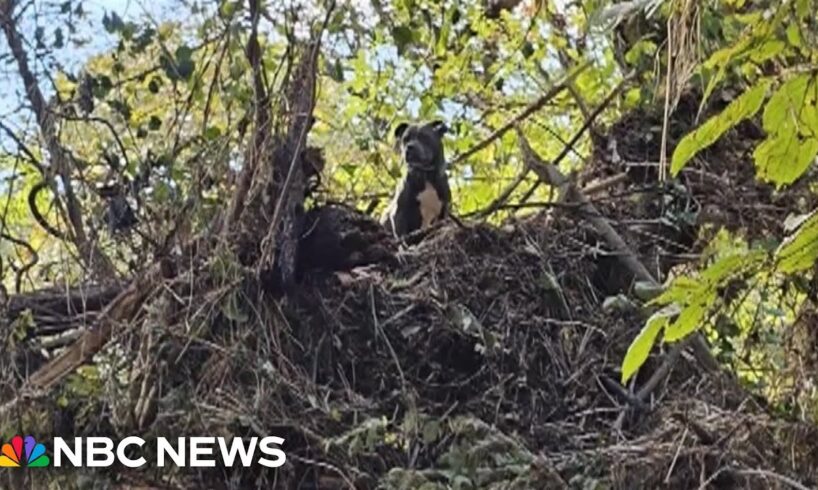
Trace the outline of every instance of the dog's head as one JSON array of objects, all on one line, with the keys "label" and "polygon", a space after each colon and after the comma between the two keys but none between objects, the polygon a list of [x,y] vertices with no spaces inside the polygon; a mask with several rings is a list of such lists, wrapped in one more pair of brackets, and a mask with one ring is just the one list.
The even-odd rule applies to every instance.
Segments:
[{"label": "dog's head", "polygon": [[401,153],[403,160],[410,169],[430,170],[443,170],[445,166],[445,158],[443,144],[443,137],[447,130],[446,125],[441,121],[435,121],[420,125],[402,123],[397,126],[394,132],[397,148]]}]

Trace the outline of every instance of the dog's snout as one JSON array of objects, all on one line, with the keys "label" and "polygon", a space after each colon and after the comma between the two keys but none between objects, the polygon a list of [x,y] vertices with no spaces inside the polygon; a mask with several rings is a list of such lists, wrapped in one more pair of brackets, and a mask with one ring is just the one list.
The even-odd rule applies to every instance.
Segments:
[{"label": "dog's snout", "polygon": [[409,142],[405,147],[405,155],[408,160],[416,160],[422,157],[422,149],[418,143],[414,142]]}]

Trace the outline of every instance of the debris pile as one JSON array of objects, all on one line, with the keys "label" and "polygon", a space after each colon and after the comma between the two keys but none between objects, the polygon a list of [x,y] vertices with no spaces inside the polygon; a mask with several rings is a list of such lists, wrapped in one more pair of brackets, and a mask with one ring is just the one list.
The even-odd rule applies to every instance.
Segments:
[{"label": "debris pile", "polygon": [[[228,252],[218,247],[191,261],[192,267],[150,294],[129,323],[116,325],[107,347],[58,387],[20,399],[24,379],[70,339],[66,326],[88,327],[122,286],[84,287],[61,292],[62,301],[42,301],[46,292],[10,298],[1,332],[7,349],[0,359],[0,400],[18,400],[0,407],[0,427],[22,429],[47,441],[51,436],[138,435],[149,442],[159,436],[283,436],[287,464],[275,472],[263,467],[110,469],[29,473],[35,487],[54,481],[81,487],[91,481],[170,488],[383,488],[387,489],[502,488],[781,488],[818,485],[818,427],[778,418],[727,373],[709,372],[685,351],[671,364],[658,348],[629,387],[621,387],[619,367],[626,350],[647,316],[614,257],[605,254],[602,237],[579,215],[558,208],[496,227],[480,224],[439,226],[408,247],[398,247],[356,212],[337,206],[325,214],[342,237],[301,247],[299,285],[284,297],[273,297],[261,280]],[[683,180],[688,201],[700,211],[715,203],[730,223],[745,223],[736,216],[781,225],[780,210],[769,190],[759,191],[744,156],[738,158],[721,142],[704,156],[711,166],[696,166]],[[671,264],[661,258],[679,241],[687,253],[697,249],[697,219],[677,228],[645,199],[617,198],[652,177],[649,172],[622,182],[595,201],[602,214],[621,224],[629,219],[655,222],[651,240],[638,228],[617,228],[645,262],[665,272]],[[640,148],[621,123],[606,138],[617,139],[617,163],[609,160],[611,144],[605,142],[588,174],[603,175],[640,159],[627,148]],[[708,182],[729,181],[715,194]],[[666,376],[652,377],[663,366],[671,367]],[[746,212],[743,195],[756,207]],[[648,381],[656,385],[638,396]]]}]

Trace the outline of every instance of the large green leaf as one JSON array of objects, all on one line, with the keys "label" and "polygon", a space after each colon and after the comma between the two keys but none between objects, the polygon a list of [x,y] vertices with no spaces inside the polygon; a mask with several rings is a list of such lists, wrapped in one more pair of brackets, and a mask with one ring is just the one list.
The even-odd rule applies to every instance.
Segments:
[{"label": "large green leaf", "polygon": [[711,265],[701,274],[701,278],[709,285],[716,288],[738,274],[742,274],[746,270],[755,266],[763,260],[765,256],[764,252],[760,250],[754,250],[752,251],[733,253],[722,257]]},{"label": "large green leaf", "polygon": [[776,252],[776,258],[778,269],[786,273],[792,273],[808,269],[812,267],[818,257],[818,210],[814,210],[811,214],[798,228],[794,233],[785,239]]},{"label": "large green leaf", "polygon": [[786,48],[786,43],[776,39],[770,39],[765,41],[759,46],[755,47],[750,53],[749,56],[752,61],[756,63],[761,63],[778,55]]},{"label": "large green leaf", "polygon": [[785,121],[791,121],[797,118],[801,108],[804,104],[807,91],[812,76],[808,74],[802,74],[784,83],[770,98],[765,108],[763,116],[763,123],[764,129],[768,132],[780,132]]},{"label": "large green leaf", "polygon": [[753,154],[758,178],[775,183],[778,187],[792,183],[800,177],[814,160],[818,151],[818,139],[812,137],[804,139],[800,139],[792,124],[783,124],[787,129],[780,131],[769,137],[757,146]]},{"label": "large green leaf", "polygon": [[754,115],[760,108],[771,82],[766,78],[754,86],[730,103],[726,109],[719,114],[712,117],[698,128],[684,137],[675,148],[672,159],[671,172],[674,176],[684,167],[695,154],[711,145],[716,141],[728,130],[743,120]]},{"label": "large green leaf", "polygon": [[818,114],[816,110],[813,90],[816,79],[810,74],[801,74],[785,82],[771,97],[765,108],[763,119],[764,130],[769,134],[767,139],[757,146],[754,152],[754,161],[759,179],[775,183],[779,187],[792,183],[802,175],[813,161],[818,151]]},{"label": "large green leaf", "polygon": [[629,347],[622,364],[622,384],[624,384],[634,375],[647,359],[654,344],[658,334],[661,330],[667,326],[671,318],[679,313],[679,308],[675,305],[671,305],[656,312],[647,320],[645,325]]},{"label": "large green leaf", "polygon": [[695,301],[685,307],[674,321],[666,327],[664,339],[667,342],[674,342],[684,338],[701,327],[710,308],[716,300],[716,292],[706,289],[698,291],[693,298]]}]

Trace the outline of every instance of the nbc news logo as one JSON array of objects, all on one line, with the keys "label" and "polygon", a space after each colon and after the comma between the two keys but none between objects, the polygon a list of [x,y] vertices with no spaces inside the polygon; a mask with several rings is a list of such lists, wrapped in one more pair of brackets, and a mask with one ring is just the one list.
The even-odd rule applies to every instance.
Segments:
[{"label": "nbc news logo", "polygon": [[49,465],[50,461],[49,456],[45,454],[46,450],[43,444],[37,443],[33,436],[28,435],[24,438],[18,434],[12,438],[10,443],[3,444],[0,453],[0,467],[45,467]]},{"label": "nbc news logo", "polygon": [[[247,467],[256,464],[271,468],[277,468],[285,464],[286,456],[280,447],[284,442],[284,438],[269,436],[261,438],[251,437],[246,439],[235,437],[229,440],[222,437],[179,437],[175,441],[162,437],[157,438],[155,463],[159,467],[165,467],[169,462],[178,467],[214,467],[218,465],[229,467],[236,465]],[[54,458],[53,466],[94,467],[107,467],[117,463],[132,468],[141,467],[149,463],[147,459],[138,454],[147,441],[135,436],[130,436],[116,442],[106,437],[76,437],[72,445],[61,437],[55,437],[53,441]],[[48,467],[52,462],[43,443],[37,443],[33,436],[24,436],[16,435],[0,449],[0,467]]]}]

